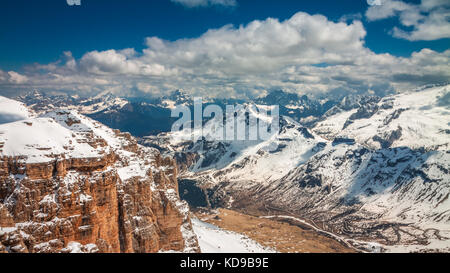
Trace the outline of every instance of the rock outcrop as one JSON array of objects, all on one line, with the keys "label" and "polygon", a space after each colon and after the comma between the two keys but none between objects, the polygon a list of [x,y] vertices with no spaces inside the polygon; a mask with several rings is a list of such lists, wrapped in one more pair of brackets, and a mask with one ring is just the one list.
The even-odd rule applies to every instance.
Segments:
[{"label": "rock outcrop", "polygon": [[57,111],[48,114],[44,117],[0,125],[0,141],[2,145],[0,149],[0,252],[22,252],[39,253],[72,252],[132,253],[137,252],[182,251],[195,252],[199,251],[196,237],[192,230],[187,204],[179,199],[177,180],[177,166],[172,158],[163,158],[156,149],[141,146],[129,135],[106,127],[74,112]]}]

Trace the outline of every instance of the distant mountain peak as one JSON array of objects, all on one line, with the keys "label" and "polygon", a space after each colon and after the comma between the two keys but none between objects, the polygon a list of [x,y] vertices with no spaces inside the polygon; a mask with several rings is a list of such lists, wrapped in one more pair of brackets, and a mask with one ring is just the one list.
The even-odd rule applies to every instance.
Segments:
[{"label": "distant mountain peak", "polygon": [[98,99],[107,100],[119,97],[117,96],[113,93],[110,91],[105,91],[103,92],[102,92],[93,97],[93,99]]},{"label": "distant mountain peak", "polygon": [[164,96],[161,101],[162,101],[162,103],[169,107],[173,107],[175,105],[183,104],[187,103],[193,99],[184,91],[180,89],[174,91],[167,96]]}]

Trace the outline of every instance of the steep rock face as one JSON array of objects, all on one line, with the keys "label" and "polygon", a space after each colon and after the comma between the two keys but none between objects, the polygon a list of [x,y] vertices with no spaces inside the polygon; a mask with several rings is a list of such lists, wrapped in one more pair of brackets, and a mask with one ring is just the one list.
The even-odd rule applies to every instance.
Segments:
[{"label": "steep rock face", "polygon": [[147,179],[141,179],[136,177],[129,179],[127,183],[120,186],[119,193],[119,213],[121,252],[152,252],[173,250],[177,251],[190,250],[196,250],[196,238],[190,238],[185,239],[184,234],[179,231],[185,229],[190,230],[190,222],[187,216],[188,209],[187,204],[179,200],[178,193],[176,166],[175,162],[169,158],[163,159],[158,155],[155,161],[156,166],[164,166],[165,171],[161,169],[153,173],[149,172]]},{"label": "steep rock face", "polygon": [[157,150],[140,146],[129,134],[112,130],[100,124],[73,112],[58,111],[46,114],[46,117],[0,125],[0,140],[3,144],[0,151],[0,252],[154,252],[171,250],[197,252],[198,248],[196,238],[192,231],[187,204],[179,200],[176,176],[177,167],[174,160],[162,158]]},{"label": "steep rock face", "polygon": [[177,162],[177,166],[178,165],[181,172],[186,171],[199,160],[200,156],[198,154],[190,152],[182,153],[184,152],[177,152],[179,153],[175,153],[175,158]]},{"label": "steep rock face", "polygon": [[[33,176],[10,172],[8,177],[0,181],[1,194],[0,199],[4,204],[11,216],[19,233],[23,239],[28,252],[52,252],[61,251],[70,242],[78,242],[83,245],[91,244],[102,245],[101,249],[95,251],[110,252],[119,252],[117,221],[118,217],[117,194],[116,184],[120,182],[117,173],[112,169],[105,171],[96,171],[90,172],[73,171],[60,167],[61,172],[69,174],[57,177],[55,162],[50,162],[46,164],[33,164]],[[87,170],[91,168],[86,160],[87,165],[77,165]],[[27,166],[25,172],[28,173]]]}]

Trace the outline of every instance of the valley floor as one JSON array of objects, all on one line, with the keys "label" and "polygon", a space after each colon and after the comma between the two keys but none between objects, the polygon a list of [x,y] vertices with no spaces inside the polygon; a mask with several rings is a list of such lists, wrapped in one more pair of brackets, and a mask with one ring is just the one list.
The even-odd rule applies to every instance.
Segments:
[{"label": "valley floor", "polygon": [[192,221],[194,231],[198,238],[200,248],[202,253],[273,253],[277,251],[269,247],[265,247],[244,235],[235,232],[222,229],[217,226],[204,222],[198,219],[193,218]]},{"label": "valley floor", "polygon": [[[265,218],[256,217],[225,209],[220,209],[212,211],[200,211],[195,214],[203,223],[198,220],[194,220],[194,229],[199,237],[200,245],[202,251],[225,252],[223,248],[219,249],[211,247],[221,244],[216,239],[222,239],[217,236],[212,236],[204,231],[205,226],[204,222],[209,223],[211,227],[219,227],[223,232],[230,231],[244,235],[263,247],[267,249],[272,249],[282,253],[341,253],[356,252],[356,250],[339,242],[336,240],[323,235],[313,230],[304,229],[298,226],[288,223]],[[208,239],[207,245],[203,240]],[[224,244],[230,242],[223,240]],[[228,251],[236,252],[232,249]]]}]

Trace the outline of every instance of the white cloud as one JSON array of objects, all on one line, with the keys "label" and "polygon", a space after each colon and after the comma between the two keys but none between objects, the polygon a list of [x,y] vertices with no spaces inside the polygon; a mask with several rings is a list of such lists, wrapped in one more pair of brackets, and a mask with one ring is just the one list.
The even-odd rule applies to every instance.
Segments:
[{"label": "white cloud", "polygon": [[357,21],[349,25],[342,23],[335,23],[328,21],[326,17],[318,15],[312,16],[305,13],[298,13],[291,18],[283,22],[270,18],[263,21],[254,21],[247,25],[236,28],[229,26],[209,31],[197,39],[185,39],[172,42],[163,41],[155,37],[147,39],[148,48],[144,50],[143,60],[148,63],[164,63],[174,67],[182,67],[204,73],[206,67],[213,76],[236,74],[269,72],[290,64],[311,64],[323,62],[336,63],[349,61],[354,58],[354,54],[363,51],[364,38],[366,34],[361,22]]},{"label": "white cloud", "polygon": [[[380,94],[394,90],[404,90],[425,84],[444,81],[450,78],[450,50],[441,53],[426,49],[416,52],[408,58],[401,58],[386,54],[376,54],[366,47],[364,43],[366,31],[360,21],[347,22],[333,22],[320,15],[311,15],[299,12],[287,20],[281,21],[271,18],[261,21],[257,20],[246,25],[235,27],[230,25],[217,29],[212,29],[197,38],[166,41],[156,37],[146,38],[146,48],[139,53],[133,49],[94,51],[88,52],[76,61],[70,52],[65,52],[60,61],[51,64],[30,66],[24,72],[23,77],[27,77],[26,86],[51,91],[74,91],[80,93],[97,93],[107,90],[125,95],[133,95],[141,93],[158,95],[178,89],[205,96],[218,96],[233,97],[258,95],[273,89],[282,89],[293,92],[314,94],[337,93],[357,93],[374,92]],[[9,74],[2,72],[0,76],[0,90],[23,90],[25,81],[12,83]]]},{"label": "white cloud", "polygon": [[411,9],[413,6],[409,4],[405,3],[401,1],[388,0],[384,0],[378,5],[374,5],[370,6],[368,10],[366,12],[366,16],[368,20],[373,20],[371,21],[392,17],[397,15],[397,13]]},{"label": "white cloud", "polygon": [[113,74],[136,75],[160,76],[169,73],[163,65],[155,63],[145,63],[134,57],[135,53],[133,49],[120,50],[122,51],[110,50],[101,52],[95,51],[87,53],[80,59],[80,67],[90,73],[104,75]]},{"label": "white cloud", "polygon": [[446,0],[424,0],[419,4],[411,4],[395,0],[383,0],[380,5],[376,5],[370,6],[366,13],[366,16],[369,21],[374,21],[396,16],[399,16],[400,23],[405,27],[412,27],[413,29],[409,31],[396,27],[391,31],[394,37],[406,39],[411,41],[426,40],[434,40],[444,38],[450,38],[450,1]]},{"label": "white cloud", "polygon": [[217,5],[220,6],[236,6],[237,4],[236,0],[171,0],[171,1],[182,5],[189,8],[200,7],[205,7]]},{"label": "white cloud", "polygon": [[7,78],[7,75],[5,71],[4,73],[4,71],[0,69],[0,83],[5,82]]},{"label": "white cloud", "polygon": [[13,71],[9,71],[8,73],[9,77],[9,80],[11,83],[20,84],[26,83],[28,80],[29,79],[25,76]]}]

